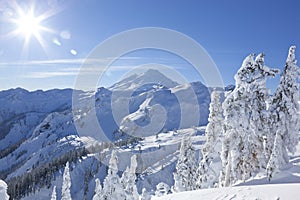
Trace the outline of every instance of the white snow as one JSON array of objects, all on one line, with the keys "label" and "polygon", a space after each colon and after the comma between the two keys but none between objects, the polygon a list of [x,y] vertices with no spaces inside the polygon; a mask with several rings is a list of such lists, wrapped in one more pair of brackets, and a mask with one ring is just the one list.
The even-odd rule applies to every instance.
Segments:
[{"label": "white snow", "polygon": [[9,198],[9,197],[6,192],[7,189],[7,185],[4,181],[0,180],[0,199],[3,200],[8,200]]},{"label": "white snow", "polygon": [[295,154],[293,155],[290,154],[290,163],[284,166],[284,168],[279,172],[269,181],[267,175],[261,173],[254,177],[249,179],[244,182],[240,181],[235,185],[231,187],[225,187],[209,189],[203,189],[187,192],[183,192],[171,194],[159,198],[153,196],[152,200],[217,200],[226,200],[235,199],[233,200],[245,199],[278,200],[276,199],[284,200],[297,199],[300,195],[300,143],[298,143]]},{"label": "white snow", "polygon": [[199,190],[168,195],[161,197],[153,197],[152,200],[200,200],[198,199],[205,200],[243,200],[247,199],[260,200],[258,199],[265,200],[290,200],[294,199],[299,198],[300,194],[300,183],[296,184],[281,184],[265,185],[251,186],[229,187],[209,189],[205,189]]},{"label": "white snow", "polygon": [[160,70],[152,69],[147,70],[147,71],[140,74],[134,74],[130,76],[125,78],[108,89],[117,90],[129,90],[138,89],[142,90],[144,88],[140,88],[138,87],[145,86],[154,85],[159,84],[157,85],[162,85],[169,88],[177,86],[179,84],[174,81],[170,79],[159,71]]},{"label": "white snow", "polygon": [[[165,118],[158,110],[163,109],[169,113],[168,120],[164,125],[165,130],[156,134],[143,135],[143,140],[123,146],[110,149],[104,149],[101,153],[104,159],[108,159],[107,154],[112,150],[117,150],[119,161],[117,168],[122,172],[130,163],[130,156],[137,155],[139,159],[137,169],[140,174],[137,184],[139,192],[144,188],[153,195],[157,183],[164,182],[170,187],[174,185],[173,174],[179,153],[180,142],[185,135],[192,135],[191,139],[196,152],[196,159],[203,157],[200,150],[206,138],[203,134],[206,127],[193,127],[189,123],[195,119],[191,113],[196,113],[194,102],[191,98],[186,98],[192,88],[196,95],[202,119],[207,120],[208,112],[207,107],[210,101],[208,89],[200,83],[178,85],[170,80],[166,83],[170,88],[165,87],[158,82],[151,83],[153,75],[160,77],[156,71],[132,76],[132,80],[126,79],[111,87],[112,90],[131,89],[136,89],[130,98],[129,105],[129,114],[121,117],[121,127],[125,132],[138,134],[145,127],[153,122],[151,117],[156,114],[156,121]],[[0,122],[11,122],[12,126],[5,130],[4,138],[0,138],[0,151],[20,140],[19,135],[24,141],[13,152],[0,158],[0,170],[6,170],[11,169],[13,165],[21,161],[22,164],[9,173],[7,179],[23,174],[30,170],[32,165],[37,163],[44,164],[56,158],[77,147],[90,146],[97,143],[90,136],[78,138],[74,125],[73,114],[70,110],[70,90],[45,92],[39,91],[30,93],[21,89],[0,92],[0,103],[5,105],[0,114]],[[265,174],[261,173],[254,177],[243,182],[237,182],[234,187],[201,190],[172,194],[159,198],[163,199],[240,199],[293,199],[300,195],[300,145],[298,145],[296,154],[290,157],[290,163],[286,165],[275,175],[270,182]],[[92,152],[71,164],[70,173],[72,184],[70,191],[73,199],[84,199],[84,180],[86,171],[94,175],[88,183],[87,199],[92,199],[95,187],[95,179],[99,178],[102,183],[106,175],[106,165],[99,166],[100,161],[95,158]],[[111,99],[112,91],[101,87],[97,93],[81,93],[83,105],[88,99],[96,97],[96,108],[84,107],[75,114],[75,121],[85,126],[88,120],[88,116],[91,109],[96,109],[96,113],[103,129],[108,133],[114,132],[116,125],[112,122],[111,109]],[[50,189],[42,188],[34,194],[32,193],[22,199],[50,199],[53,187],[57,185],[57,198],[61,199],[62,169],[55,174],[56,180],[52,180]],[[5,199],[6,184],[0,182],[0,200]],[[179,123],[180,116],[186,116],[185,122]],[[186,114],[179,113],[183,110],[191,111]],[[10,119],[16,115],[21,118]],[[93,128],[85,130],[93,132]],[[205,124],[204,120],[198,124]],[[7,123],[2,126],[8,128]],[[115,141],[112,135],[110,140]],[[143,81],[145,75],[147,80]],[[102,160],[104,164],[108,162]]]}]

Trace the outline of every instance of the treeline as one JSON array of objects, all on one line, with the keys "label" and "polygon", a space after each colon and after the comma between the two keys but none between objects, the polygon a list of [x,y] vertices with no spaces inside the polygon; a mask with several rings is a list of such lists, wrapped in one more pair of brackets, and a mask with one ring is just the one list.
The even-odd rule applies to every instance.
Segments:
[{"label": "treeline", "polygon": [[26,173],[20,176],[12,178],[7,181],[8,187],[7,193],[8,193],[11,199],[20,199],[23,197],[40,190],[40,188],[44,187],[51,188],[51,181],[55,179],[55,175],[59,170],[65,166],[67,162],[74,162],[80,158],[87,155],[88,151],[83,147],[82,147],[68,152],[62,156],[52,160],[50,163],[47,163],[40,166],[34,166]]},{"label": "treeline", "polygon": [[[98,159],[100,159],[100,167],[101,165],[101,161],[106,156],[100,154],[105,148],[110,150],[117,146],[118,147],[132,145],[138,142],[141,138],[128,137],[128,138],[114,142],[115,143],[107,142],[109,143],[102,142],[98,142],[92,145],[87,148],[83,147],[70,151],[62,156],[54,159],[50,162],[39,166],[39,162],[32,166],[32,168],[22,175],[7,180],[8,188],[7,192],[11,199],[20,199],[23,197],[27,196],[31,193],[34,193],[44,187],[50,188],[52,180],[55,180],[56,174],[59,170],[65,166],[67,162],[76,162],[76,161],[89,153],[97,153],[98,155]],[[88,170],[85,174],[85,187],[84,192],[86,196],[88,188],[88,183],[92,177],[92,172]],[[13,171],[19,168],[25,161],[18,163],[13,168],[6,172],[0,173],[5,174],[4,178]]]}]

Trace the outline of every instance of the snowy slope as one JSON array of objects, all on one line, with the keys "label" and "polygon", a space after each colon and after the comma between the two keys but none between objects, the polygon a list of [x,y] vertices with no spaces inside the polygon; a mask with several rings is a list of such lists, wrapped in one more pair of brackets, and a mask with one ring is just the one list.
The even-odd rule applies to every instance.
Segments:
[{"label": "snowy slope", "polygon": [[[208,108],[207,110],[210,100],[210,95],[208,90],[201,82],[197,82],[189,84],[179,85],[173,88],[159,87],[154,87],[151,93],[146,94],[142,93],[135,97],[135,99],[140,99],[144,101],[136,100],[141,103],[137,110],[129,115],[124,117],[120,125],[120,129],[124,132],[136,136],[147,135],[147,133],[156,133],[165,130],[182,129],[200,125],[207,125]],[[196,98],[194,99],[191,93],[194,93]]]},{"label": "snowy slope", "polygon": [[34,129],[49,113],[62,111],[71,107],[71,100],[72,90],[69,89],[61,90],[38,91],[30,92],[20,88],[17,88],[0,92],[0,102],[1,106],[0,113],[0,151],[8,147],[21,143],[29,137],[30,137]]},{"label": "snowy slope", "polygon": [[[109,140],[118,140],[122,134],[133,135],[139,136],[139,132],[138,128],[144,127],[142,129],[152,133],[155,132],[168,131],[176,129],[188,128],[194,126],[207,125],[208,109],[210,98],[210,94],[208,88],[199,82],[183,85],[179,85],[166,77],[156,70],[150,70],[138,75],[133,75],[117,83],[108,89],[104,88],[99,88],[96,94],[90,93],[83,93],[79,95],[79,100],[80,104],[79,108],[76,112],[75,117],[81,125],[88,123],[89,118],[84,116],[88,116],[95,110],[99,123],[104,132]],[[155,118],[151,120],[162,121],[161,125],[156,125],[156,130],[149,130],[149,124],[156,124],[154,122],[150,123],[151,119],[155,114]],[[96,100],[96,108],[89,107],[87,103],[91,98]],[[93,130],[86,130],[92,134]],[[193,94],[195,98],[191,98]],[[96,138],[100,140],[101,138]]]},{"label": "snowy slope", "polygon": [[244,199],[254,199],[271,200],[278,199],[283,200],[298,199],[300,195],[300,142],[297,147],[297,151],[294,155],[290,155],[290,163],[286,165],[286,166],[269,181],[265,174],[262,173],[244,182],[238,183],[234,187],[229,187],[209,189],[205,189],[188,192],[186,192],[171,194],[159,198],[154,196],[152,199],[156,200],[183,200],[187,199],[192,200],[200,199],[207,200],[224,200],[237,199],[235,200]]},{"label": "snowy slope", "polygon": [[59,111],[64,109],[70,107],[71,104],[70,99],[71,101],[72,89],[58,90],[56,89],[47,91],[43,91],[39,90],[32,92],[30,92],[24,89],[18,88],[16,89],[12,89],[0,92],[0,102],[1,106],[0,115],[0,122],[2,123],[21,114],[30,112],[47,113],[55,111]]},{"label": "snowy slope", "polygon": [[247,199],[252,200],[288,200],[295,199],[299,198],[300,194],[300,183],[295,184],[291,184],[259,185],[249,186],[231,187],[212,189],[207,189],[199,190],[168,195],[159,198],[157,197],[153,197],[152,200],[200,200],[198,199],[205,200],[243,200]]},{"label": "snowy slope", "polygon": [[[118,147],[113,148],[119,153],[117,153],[119,161],[118,167],[121,173],[129,165],[130,157],[133,155],[137,155],[140,160],[139,161],[138,171],[140,174],[137,182],[139,191],[140,193],[143,187],[150,191],[155,189],[155,185],[162,181],[169,180],[168,183],[173,185],[173,175],[172,173],[177,160],[178,150],[182,137],[186,135],[193,135],[193,143],[198,151],[206,138],[203,135],[205,127],[204,127],[179,130],[175,132],[161,133],[157,135],[146,137],[140,142],[126,146]],[[89,154],[70,164],[71,186],[71,195],[74,200],[80,200],[86,197],[90,200],[94,192],[96,178],[100,179],[102,183],[106,175],[106,166],[112,150],[105,149],[99,154]],[[56,173],[56,179],[52,181],[50,188],[43,188],[40,190],[23,197],[22,199],[26,200],[37,199],[37,200],[50,199],[53,186],[56,185],[58,198],[60,200],[61,191],[63,168]],[[82,138],[81,141],[89,145],[93,143],[92,139]],[[86,176],[87,174],[92,174],[88,179]],[[85,191],[85,185],[88,184],[87,191]]]},{"label": "snowy slope", "polygon": [[26,140],[12,153],[0,159],[0,163],[4,163],[0,166],[0,170],[4,171],[12,168],[17,164],[15,163],[20,163],[20,167],[19,167],[8,176],[7,178],[22,174],[25,171],[29,169],[34,165],[40,165],[50,161],[58,156],[63,154],[69,150],[70,150],[70,146],[80,146],[80,144],[76,144],[75,136],[70,140],[74,140],[73,144],[68,140],[62,140],[63,138],[76,133],[76,132],[73,126],[64,126],[66,123],[71,122],[72,118],[70,113],[56,113],[56,112],[48,115],[33,131],[30,137]]}]

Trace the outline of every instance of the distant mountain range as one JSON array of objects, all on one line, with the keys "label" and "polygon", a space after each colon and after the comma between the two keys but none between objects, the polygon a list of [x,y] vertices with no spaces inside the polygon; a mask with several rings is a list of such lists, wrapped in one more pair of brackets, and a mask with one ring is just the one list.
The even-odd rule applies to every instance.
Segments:
[{"label": "distant mountain range", "polygon": [[[188,134],[193,134],[195,144],[201,144],[204,139],[201,135],[205,130],[196,127],[206,125],[209,112],[210,94],[209,89],[200,82],[196,82],[188,84],[178,84],[165,76],[157,70],[149,70],[141,74],[136,74],[128,77],[108,88],[100,88],[95,92],[76,91],[83,106],[77,110],[72,109],[73,89],[41,91],[41,90],[30,92],[20,88],[8,90],[0,92],[0,178],[8,182],[8,191],[11,197],[27,199],[49,199],[53,185],[61,186],[62,170],[64,165],[67,161],[71,161],[72,195],[73,199],[90,199],[93,194],[95,177],[102,180],[106,175],[105,160],[109,154],[105,149],[118,148],[120,155],[125,152],[138,153],[155,151],[165,146],[164,152],[158,153],[153,161],[143,161],[144,166],[139,166],[139,190],[145,187],[149,190],[154,189],[155,183],[167,177],[167,182],[172,183],[172,175],[177,157],[178,146],[183,135]],[[104,140],[94,132],[93,127],[89,127],[89,113],[95,111],[98,122],[109,142]],[[121,156],[120,164],[124,169],[130,159]],[[99,150],[99,145],[101,150],[100,158],[93,155]],[[87,102],[95,101],[95,107],[91,107]],[[127,113],[121,110],[127,108]],[[122,105],[119,110],[118,105]]]}]

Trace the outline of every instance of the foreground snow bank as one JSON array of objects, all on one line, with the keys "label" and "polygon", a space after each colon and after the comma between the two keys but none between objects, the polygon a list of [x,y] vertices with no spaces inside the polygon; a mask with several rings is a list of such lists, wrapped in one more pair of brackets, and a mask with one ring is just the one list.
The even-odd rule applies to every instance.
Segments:
[{"label": "foreground snow bank", "polygon": [[8,200],[9,198],[9,197],[6,192],[7,190],[7,185],[4,181],[0,180],[0,199],[3,200]]},{"label": "foreground snow bank", "polygon": [[265,185],[247,186],[233,187],[229,187],[210,189],[206,189],[187,192],[177,193],[158,198],[159,197],[153,197],[152,200],[200,200],[198,199],[205,200],[229,200],[233,199],[236,200],[249,199],[278,200],[276,199],[284,200],[288,200],[292,199],[299,198],[300,194],[300,183],[295,184],[273,184]]}]

